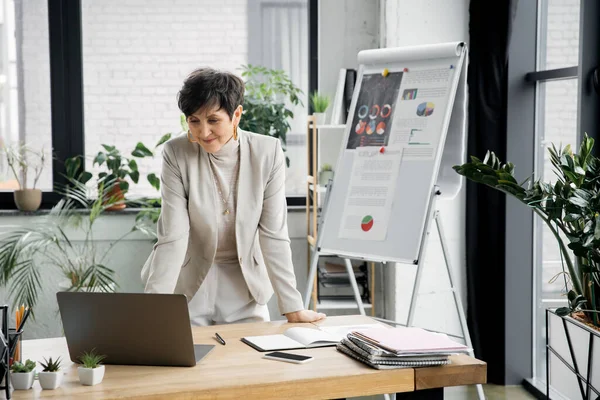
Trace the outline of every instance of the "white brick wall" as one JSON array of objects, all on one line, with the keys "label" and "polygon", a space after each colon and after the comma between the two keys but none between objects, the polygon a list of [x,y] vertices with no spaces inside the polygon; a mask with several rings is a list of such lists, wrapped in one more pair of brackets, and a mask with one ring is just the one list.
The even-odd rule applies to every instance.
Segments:
[{"label": "white brick wall", "polygon": [[[117,0],[82,0],[85,123],[86,137],[86,154],[92,156],[105,144],[116,145],[123,153],[129,153],[139,140],[150,147],[166,132],[179,132],[179,112],[176,102],[176,95],[187,73],[200,66],[210,66],[236,72],[241,65],[247,62],[247,19],[246,0],[224,0],[217,2],[186,0],[175,0],[168,3],[162,0],[129,0],[125,2]],[[144,176],[150,172],[160,173],[160,156],[138,163],[142,175],[139,185],[131,193],[157,195],[147,182]]]},{"label": "white brick wall", "polygon": [[[186,0],[175,0],[167,3],[162,0],[129,0],[125,2],[117,0],[83,0],[82,4],[85,123],[85,152],[90,159],[104,144],[115,145],[124,153],[129,154],[139,140],[150,147],[166,132],[179,132],[179,112],[176,102],[176,95],[184,78],[192,69],[202,66],[210,66],[236,72],[241,65],[247,62],[247,19],[246,0],[224,0],[217,2]],[[29,143],[50,142],[51,136],[47,1],[43,0],[23,0],[23,53],[25,116],[25,131]],[[146,182],[145,175],[150,172],[160,173],[160,157],[138,163],[141,172],[140,185],[132,190],[132,194],[157,195],[156,191]],[[45,188],[51,188],[51,167],[46,170]],[[93,171],[90,160],[87,168]]]}]

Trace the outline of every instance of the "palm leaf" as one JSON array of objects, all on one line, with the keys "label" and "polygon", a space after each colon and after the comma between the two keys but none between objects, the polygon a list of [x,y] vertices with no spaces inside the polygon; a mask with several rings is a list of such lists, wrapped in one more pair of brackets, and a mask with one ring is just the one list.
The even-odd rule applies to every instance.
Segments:
[{"label": "palm leaf", "polygon": [[26,304],[34,310],[37,302],[41,286],[40,275],[31,258],[18,264],[13,276],[13,284],[10,290],[10,297],[14,298],[15,304]]}]

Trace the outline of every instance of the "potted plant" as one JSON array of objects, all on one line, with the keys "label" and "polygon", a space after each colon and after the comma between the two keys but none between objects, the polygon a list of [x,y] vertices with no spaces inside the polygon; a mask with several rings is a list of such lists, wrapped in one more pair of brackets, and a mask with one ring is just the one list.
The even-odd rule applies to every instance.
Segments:
[{"label": "potted plant", "polygon": [[44,359],[44,362],[40,362],[41,366],[43,367],[43,371],[38,373],[38,378],[42,389],[51,390],[58,388],[62,382],[62,378],[63,372],[60,370],[61,364],[60,356],[54,362],[51,356],[49,360]]},{"label": "potted plant", "polygon": [[[288,121],[295,116],[291,108],[303,104],[299,97],[303,93],[289,78],[284,71],[265,68],[261,66],[243,65],[241,74],[245,81],[244,109],[239,128],[249,131],[274,137],[281,140],[283,150],[286,151],[286,136],[291,127]],[[289,158],[285,157],[288,168],[289,166]]]},{"label": "potted plant", "polygon": [[103,379],[105,371],[105,366],[100,363],[106,357],[95,353],[95,349],[90,352],[84,352],[79,359],[82,365],[83,366],[78,367],[78,375],[81,384],[91,386],[101,383]]},{"label": "potted plant", "polygon": [[10,375],[12,384],[15,390],[27,390],[31,388],[33,384],[36,364],[34,361],[28,359],[23,363],[16,361],[10,366],[11,373]]},{"label": "potted plant", "polygon": [[[129,188],[129,182],[125,179],[128,175],[133,182],[137,184],[139,179],[139,173],[136,160],[124,157],[118,149],[114,146],[101,144],[105,151],[99,151],[93,160],[93,166],[99,166],[106,165],[108,172],[102,172],[98,174],[98,184],[104,184],[105,189],[105,203],[112,203],[112,205],[106,209],[107,211],[120,210],[126,208],[125,195]],[[152,154],[142,143],[138,143],[131,155],[141,158]]]},{"label": "potted plant", "polygon": [[[548,336],[549,348],[562,348],[581,354],[588,354],[587,346],[583,340],[566,343],[573,334],[567,335],[565,331],[579,328],[590,342],[595,335],[597,343],[600,339],[600,179],[600,159],[592,154],[594,140],[585,134],[578,154],[573,153],[569,145],[558,150],[553,144],[549,149],[550,159],[558,179],[555,184],[538,180],[525,187],[526,182],[518,183],[513,176],[514,166],[511,162],[503,164],[492,151],[488,151],[483,161],[472,156],[470,162],[452,167],[456,172],[477,183],[481,183],[510,195],[532,209],[546,224],[556,239],[563,262],[563,272],[559,274],[567,296],[566,306],[558,308],[547,315],[551,323]],[[579,365],[596,365],[600,360],[579,361]],[[553,316],[564,319],[564,323],[552,323]],[[561,354],[564,360],[571,360],[570,354]],[[582,371],[573,382],[588,373]],[[557,344],[556,340],[564,340],[563,344]],[[561,377],[558,372],[550,376]],[[576,349],[580,344],[586,349]]]},{"label": "potted plant", "polygon": [[[42,191],[36,187],[44,167],[46,159],[45,149],[35,150],[24,144],[19,143],[12,146],[3,146],[1,150],[5,155],[6,161],[16,180],[18,187],[14,192],[14,200],[18,209],[22,211],[35,211],[40,207],[42,199]],[[28,174],[33,171],[33,184],[31,188],[28,187]]]},{"label": "potted plant", "polygon": [[[105,210],[111,207],[112,201],[107,202],[103,183],[89,187],[85,183],[90,176],[84,172],[77,175],[77,179],[70,179],[70,184],[56,189],[64,197],[48,213],[30,224],[8,229],[0,234],[0,287],[9,286],[15,304],[27,304],[35,310],[39,293],[48,288],[48,283],[41,281],[41,272],[50,268],[59,271],[64,278],[59,284],[60,290],[113,292],[116,288],[114,271],[106,265],[106,258],[113,248],[124,238],[132,233],[133,229],[127,232],[108,246],[98,248],[93,236],[97,222]],[[83,239],[75,241],[69,238],[69,232],[75,229],[83,235]],[[73,167],[75,163],[69,163],[69,167]]]},{"label": "potted plant", "polygon": [[331,165],[326,163],[322,165],[321,170],[319,174],[319,178],[318,180],[321,185],[325,185],[328,183],[329,179],[333,179],[334,174]]},{"label": "potted plant", "polygon": [[325,113],[329,105],[330,101],[329,96],[321,95],[316,91],[312,93],[310,98],[313,109],[314,114],[316,118],[316,125],[323,125],[325,122],[325,118],[326,114]]}]

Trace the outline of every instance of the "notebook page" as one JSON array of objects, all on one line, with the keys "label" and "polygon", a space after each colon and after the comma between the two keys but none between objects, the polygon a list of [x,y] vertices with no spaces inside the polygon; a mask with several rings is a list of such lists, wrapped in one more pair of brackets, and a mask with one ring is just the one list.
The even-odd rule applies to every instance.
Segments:
[{"label": "notebook page", "polygon": [[282,334],[277,334],[275,335],[251,336],[244,337],[244,340],[250,342],[256,346],[264,351],[269,351],[300,348],[306,347],[303,344],[296,341],[291,338],[286,336]]},{"label": "notebook page", "polygon": [[302,344],[307,347],[322,345],[330,345],[334,344],[338,342],[337,338],[327,332],[316,329],[308,328],[295,327],[289,329],[285,331],[285,335],[294,340]]}]

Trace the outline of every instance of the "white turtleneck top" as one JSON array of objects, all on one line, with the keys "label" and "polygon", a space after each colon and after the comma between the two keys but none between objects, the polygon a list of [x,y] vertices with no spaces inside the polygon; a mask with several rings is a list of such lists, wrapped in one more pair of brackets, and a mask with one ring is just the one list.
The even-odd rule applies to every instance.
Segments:
[{"label": "white turtleneck top", "polygon": [[[216,209],[218,224],[218,239],[217,250],[214,263],[218,264],[227,264],[238,263],[238,257],[236,245],[235,228],[237,197],[237,184],[239,173],[239,141],[232,138],[216,152],[208,155],[211,169],[211,175],[214,177]],[[229,213],[224,212],[229,209]]]}]

